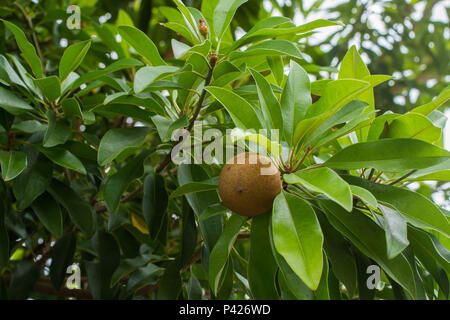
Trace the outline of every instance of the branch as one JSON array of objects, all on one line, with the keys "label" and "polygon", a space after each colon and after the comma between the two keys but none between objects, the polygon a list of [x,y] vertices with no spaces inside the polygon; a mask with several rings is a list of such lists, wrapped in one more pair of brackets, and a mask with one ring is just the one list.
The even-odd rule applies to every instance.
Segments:
[{"label": "branch", "polygon": [[[204,100],[206,96],[206,92],[205,88],[209,85],[211,81],[214,68],[216,65],[218,58],[216,54],[210,54],[210,64],[208,73],[206,77],[205,83],[201,93],[193,115],[189,124],[187,128],[186,128],[188,132],[191,132],[194,126],[194,124],[198,116],[203,105]],[[164,159],[158,166],[155,171],[156,173],[160,173],[170,164],[171,160],[171,153],[173,149],[176,145],[182,141],[183,137],[180,137],[175,145],[171,149],[167,155]]]}]

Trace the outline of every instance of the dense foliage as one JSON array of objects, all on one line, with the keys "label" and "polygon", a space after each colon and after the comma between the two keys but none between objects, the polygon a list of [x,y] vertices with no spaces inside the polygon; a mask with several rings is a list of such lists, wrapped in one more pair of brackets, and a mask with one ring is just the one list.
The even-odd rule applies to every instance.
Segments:
[{"label": "dense foliage", "polygon": [[[81,5],[82,25],[80,30],[67,29],[65,4],[55,0],[35,3],[15,2],[1,10],[0,98],[0,298],[7,299],[97,298],[103,299],[448,299],[450,268],[449,213],[423,195],[408,188],[411,182],[429,180],[445,182],[450,180],[450,152],[443,148],[443,129],[447,119],[439,109],[450,99],[450,89],[442,86],[438,96],[404,113],[378,111],[374,88],[393,80],[391,75],[371,74],[354,45],[344,54],[336,78],[311,81],[309,74],[329,69],[327,59],[321,67],[305,58],[305,51],[312,57],[338,54],[336,50],[313,55],[307,40],[319,28],[346,27],[340,22],[321,19],[297,26],[289,18],[266,15],[245,19],[241,12],[256,2],[239,0],[207,0],[196,9],[176,0],[168,6],[159,6],[157,18],[143,14],[149,11],[118,7],[104,8],[111,1],[99,1],[97,6]],[[216,186],[224,160],[219,157],[223,141],[232,141],[232,149],[258,151],[270,156],[282,174],[283,188],[270,212],[248,219],[230,212],[221,202]],[[184,163],[173,163],[172,152],[180,145],[176,142],[192,143]],[[80,267],[81,287],[65,284],[74,263]],[[381,267],[381,280],[374,289],[368,286],[370,271]],[[198,161],[198,151],[215,150],[213,162]],[[110,12],[112,23],[97,23],[97,12]],[[153,18],[163,23],[146,34]],[[237,25],[247,30],[244,36],[235,39]],[[214,128],[213,135],[198,136],[195,132]],[[179,138],[180,130],[191,135]],[[142,8],[153,2],[141,1]],[[61,49],[61,41],[69,44]]]}]

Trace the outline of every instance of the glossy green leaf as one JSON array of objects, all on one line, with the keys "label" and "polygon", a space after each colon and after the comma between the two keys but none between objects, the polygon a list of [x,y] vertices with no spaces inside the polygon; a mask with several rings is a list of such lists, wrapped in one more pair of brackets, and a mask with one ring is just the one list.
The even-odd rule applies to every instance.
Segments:
[{"label": "glossy green leaf", "polygon": [[38,145],[32,145],[42,153],[49,159],[55,163],[63,167],[73,170],[82,174],[86,174],[86,170],[81,161],[69,151],[61,147],[44,148]]},{"label": "glossy green leaf", "polygon": [[64,282],[65,277],[67,268],[73,261],[74,256],[76,248],[76,239],[74,233],[68,233],[56,242],[54,249],[54,252],[52,256],[52,261],[50,267],[50,278],[53,285],[57,290],[60,289]]},{"label": "glossy green leaf", "polygon": [[269,214],[263,214],[252,219],[249,260],[248,265],[248,280],[253,299],[273,300],[279,298],[276,286],[276,278],[278,267],[274,257],[267,251],[270,246],[270,232],[269,234],[270,218],[271,218]]},{"label": "glossy green leaf", "polygon": [[205,191],[216,190],[218,187],[218,179],[209,179],[209,180],[201,182],[193,182],[184,184],[173,191],[170,196],[170,199],[174,199],[174,198],[182,196],[189,193],[203,192]]},{"label": "glossy green leaf", "polygon": [[247,0],[219,0],[214,10],[213,18],[214,26],[214,30],[217,35],[220,40],[226,31],[237,9],[243,4],[247,2]]},{"label": "glossy green leaf", "polygon": [[230,211],[229,209],[222,204],[221,203],[217,203],[208,207],[202,211],[199,217],[198,222],[201,222],[215,216],[224,214],[225,213]]},{"label": "glossy green leaf", "polygon": [[34,212],[45,227],[54,235],[58,238],[62,236],[63,230],[63,219],[61,209],[58,203],[46,192],[45,192],[34,200],[31,206]]},{"label": "glossy green leaf", "polygon": [[151,67],[147,66],[139,69],[135,76],[134,83],[134,90],[137,94],[143,91],[153,83],[154,81],[178,71],[179,69],[178,67],[170,66],[155,66]]},{"label": "glossy green leaf", "polygon": [[422,114],[422,115],[427,116],[442,105],[446,103],[450,98],[450,86],[448,86],[439,94],[437,98],[430,102],[424,105],[415,108],[410,111],[412,112]]},{"label": "glossy green leaf", "polygon": [[266,121],[266,125],[267,129],[275,128],[282,131],[283,125],[283,121],[280,104],[275,96],[269,83],[265,78],[265,77],[255,70],[253,69],[249,69],[255,81],[256,85],[261,108]]},{"label": "glossy green leaf", "polygon": [[275,199],[272,216],[272,225],[273,239],[276,250],[280,253],[292,269],[305,283],[312,290],[316,290],[319,284],[321,277],[323,265],[322,247],[323,243],[323,235],[317,218],[311,206],[304,200],[294,195],[282,191]]},{"label": "glossy green leaf", "polygon": [[258,117],[256,112],[251,104],[243,98],[231,91],[227,89],[218,87],[214,87],[210,86],[205,89],[219,102],[226,108],[234,122],[237,126],[243,129],[251,129],[258,130],[262,128]]},{"label": "glossy green leaf", "polygon": [[395,257],[405,249],[409,244],[407,236],[407,225],[406,221],[397,211],[390,208],[386,206],[380,204],[379,206],[380,210],[384,217],[384,228],[386,235],[387,254],[389,259],[391,259]]},{"label": "glossy green leaf", "polygon": [[32,291],[34,286],[36,282],[40,277],[40,269],[38,265],[31,260],[21,260],[15,262],[15,267],[11,277],[10,284],[10,290],[9,294],[10,299],[15,300],[23,300],[27,299]]},{"label": "glossy green leaf", "polygon": [[27,165],[27,159],[26,154],[20,151],[6,151],[0,150],[0,160],[2,175],[4,181],[8,181],[12,180],[18,176],[22,171],[26,169]]},{"label": "glossy green leaf", "polygon": [[328,168],[318,168],[316,169],[301,171],[283,176],[284,181],[290,184],[300,184],[313,191],[325,194],[332,200],[341,205],[345,209],[350,212],[353,206],[351,189],[347,182],[340,177],[336,172]]},{"label": "glossy green leaf", "polygon": [[142,205],[144,218],[147,224],[151,238],[155,240],[158,236],[163,225],[164,217],[167,213],[168,197],[165,187],[164,180],[161,175],[157,175],[152,172],[144,179],[144,193]]},{"label": "glossy green leaf", "polygon": [[235,51],[230,54],[230,60],[243,59],[253,58],[259,56],[287,56],[299,59],[303,59],[302,53],[300,51],[292,42],[285,40],[267,40],[251,46],[244,51]]},{"label": "glossy green leaf", "polygon": [[135,49],[138,54],[142,56],[147,63],[154,66],[162,65],[166,64],[160,56],[157,48],[147,35],[138,29],[130,26],[119,26],[118,29],[120,36],[125,40]]},{"label": "glossy green leaf", "polygon": [[415,253],[421,262],[434,277],[438,280],[440,278],[439,274],[439,270],[436,266],[436,263],[443,268],[448,275],[450,275],[450,251],[445,248],[434,235],[419,229],[412,227],[408,227],[408,238],[410,241]]},{"label": "glossy green leaf", "polygon": [[441,232],[449,237],[450,233],[450,225],[447,218],[437,206],[431,201],[422,195],[407,189],[387,185],[377,184],[373,183],[365,179],[351,176],[342,176],[348,183],[362,187],[368,190],[377,198],[378,202],[384,202],[390,205],[402,214],[410,223],[419,227],[429,228]]},{"label": "glossy green leaf", "polygon": [[22,55],[32,69],[34,75],[38,78],[42,78],[43,74],[42,65],[40,60],[33,45],[29,42],[25,35],[23,31],[14,24],[5,20],[2,20],[7,28],[9,29],[14,36],[17,44],[20,50]]},{"label": "glossy green leaf", "polygon": [[309,107],[306,113],[306,118],[311,118],[326,113],[332,113],[336,112],[353,100],[359,95],[369,88],[370,88],[370,84],[365,81],[349,79],[344,79],[340,80],[336,80],[328,83],[320,99]]},{"label": "glossy green leaf", "polygon": [[61,182],[55,179],[53,179],[49,189],[50,194],[67,210],[71,219],[76,226],[84,233],[90,238],[94,232],[95,222],[94,218],[96,213],[94,211],[92,206],[86,201],[79,196],[72,188]]},{"label": "glossy green leaf", "polygon": [[283,117],[283,127],[286,139],[288,143],[292,144],[292,138],[296,124],[304,118],[307,108],[312,104],[310,80],[306,71],[297,63],[291,60],[290,65],[290,70],[280,101],[280,105]]},{"label": "glossy green leaf", "polygon": [[125,166],[121,168],[114,174],[110,176],[105,180],[104,197],[105,203],[108,210],[110,213],[116,212],[120,203],[121,196],[128,186],[133,180],[137,179],[142,176],[144,172],[143,167],[143,162],[150,152],[148,151],[144,151],[136,157],[128,162]]},{"label": "glossy green leaf", "polygon": [[358,198],[364,203],[368,206],[373,209],[376,209],[378,205],[377,200],[374,195],[367,190],[358,186],[350,185],[350,190],[351,188],[352,195]]},{"label": "glossy green leaf", "polygon": [[14,180],[13,187],[13,191],[17,201],[17,206],[18,210],[22,210],[26,208],[40,195],[45,191],[51,182],[53,170],[53,164],[45,157],[36,150],[29,147],[25,147],[24,150],[27,156],[27,168]]},{"label": "glossy green leaf", "polygon": [[145,138],[149,131],[149,128],[145,127],[136,127],[132,128],[124,128],[110,129],[102,138],[100,142],[98,153],[98,161],[99,165],[103,166],[111,162],[116,158],[123,152],[139,148],[145,142]]},{"label": "glossy green leaf", "polygon": [[424,116],[420,114],[412,113],[407,113],[394,119],[389,125],[387,137],[392,138],[411,138],[420,140],[432,143],[436,142],[441,136],[441,129],[433,124],[431,120]]},{"label": "glossy green leaf", "polygon": [[14,115],[19,115],[31,110],[33,110],[33,108],[28,104],[20,98],[15,95],[10,91],[1,87],[0,88],[0,108],[1,108]]},{"label": "glossy green leaf", "polygon": [[355,295],[357,288],[357,268],[354,256],[350,248],[349,244],[341,234],[332,226],[323,213],[319,213],[317,214],[324,236],[324,249],[331,264],[331,270],[336,276],[345,286],[348,291],[349,297],[351,298]]},{"label": "glossy green leaf", "polygon": [[56,101],[60,96],[61,94],[61,86],[59,78],[56,76],[49,76],[49,77],[34,79],[34,81],[39,88],[47,99],[52,102]]},{"label": "glossy green leaf", "polygon": [[240,230],[241,226],[245,223],[245,217],[233,214],[226,225],[220,237],[211,252],[209,260],[209,280],[212,291],[216,294],[219,289],[219,283],[225,268],[229,255]]},{"label": "glossy green leaf", "polygon": [[171,262],[165,270],[163,275],[160,281],[159,288],[157,294],[157,300],[176,300],[181,292],[182,287],[180,272],[176,262]]},{"label": "glossy green leaf", "polygon": [[377,141],[372,141],[351,145],[340,151],[325,162],[326,166],[338,169],[348,169],[371,168],[384,171],[393,172],[418,169],[424,168],[444,162],[450,158],[450,152],[420,140],[410,139],[384,139]]},{"label": "glossy green leaf", "polygon": [[72,132],[71,128],[70,123],[67,119],[57,119],[55,113],[51,110],[47,110],[46,114],[48,121],[48,126],[44,137],[43,144],[44,147],[48,148],[63,144],[70,138]]},{"label": "glossy green leaf", "polygon": [[3,197],[3,193],[1,198],[0,196],[0,268],[2,268],[8,264],[10,257],[10,247],[9,243],[10,241],[7,229],[5,223],[5,218],[8,208]]},{"label": "glossy green leaf", "polygon": [[71,86],[71,90],[74,90],[78,88],[83,84],[92,81],[96,80],[104,76],[114,72],[129,68],[138,67],[144,64],[138,60],[130,58],[124,58],[113,63],[108,66],[104,69],[91,71],[84,74],[78,78],[73,82]]},{"label": "glossy green leaf", "polygon": [[374,260],[382,267],[384,271],[404,288],[410,294],[414,297],[415,289],[413,271],[406,257],[402,253],[392,259],[388,259],[384,231],[368,217],[360,212],[355,211],[350,215],[332,202],[324,200],[320,204],[325,208],[328,219],[333,226],[353,243],[363,253]]},{"label": "glossy green leaf", "polygon": [[91,40],[85,40],[87,41],[82,41],[72,45],[65,49],[60,61],[59,66],[59,77],[61,81],[64,81],[71,72],[76,70],[80,65],[85,57],[91,45]]},{"label": "glossy green leaf", "polygon": [[146,255],[144,256],[138,256],[134,258],[130,259],[126,259],[123,261],[121,263],[118,267],[113,274],[111,278],[111,282],[110,286],[112,287],[116,285],[120,280],[133,272],[139,268],[143,267],[145,265],[149,262],[148,258],[150,258]]},{"label": "glossy green leaf", "polygon": [[76,99],[74,98],[67,98],[69,99],[65,99],[62,103],[62,108],[66,116],[75,116],[81,118],[83,118],[83,114],[81,110],[80,105]]}]

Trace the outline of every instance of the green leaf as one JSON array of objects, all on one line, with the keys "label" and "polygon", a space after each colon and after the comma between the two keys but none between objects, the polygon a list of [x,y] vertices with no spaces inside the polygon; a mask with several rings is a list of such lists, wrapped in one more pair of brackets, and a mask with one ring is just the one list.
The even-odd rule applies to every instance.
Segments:
[{"label": "green leaf", "polygon": [[123,261],[121,263],[115,271],[112,276],[111,279],[110,287],[114,287],[120,280],[133,272],[138,269],[142,267],[148,263],[147,256],[137,256],[137,257],[130,259],[126,259]]},{"label": "green leaf", "polygon": [[299,300],[313,300],[314,296],[313,291],[308,288],[306,284],[302,281],[292,269],[283,257],[277,251],[273,239],[273,223],[271,222],[269,226],[269,237],[270,241],[271,251],[274,257],[281,272],[279,275],[279,282],[281,285],[284,280],[289,291]]},{"label": "green leaf", "polygon": [[175,262],[170,263],[166,269],[160,281],[159,288],[157,294],[157,300],[176,300],[180,294],[182,289],[182,285],[180,273],[176,260]]},{"label": "green leaf", "polygon": [[292,42],[285,40],[267,40],[251,46],[244,51],[235,51],[230,54],[230,60],[243,59],[253,58],[259,56],[287,56],[299,59],[303,59],[303,56],[299,49]]},{"label": "green leaf", "polygon": [[283,60],[281,56],[267,56],[267,61],[270,67],[271,72],[276,82],[276,84],[280,86],[282,84],[284,77],[284,64]]},{"label": "green leaf", "polygon": [[324,251],[323,253],[323,260],[325,261],[322,274],[318,288],[314,291],[314,295],[317,301],[318,300],[330,300],[330,295],[328,282],[329,270],[328,259]]},{"label": "green leaf", "polygon": [[5,217],[8,209],[4,199],[3,198],[3,194],[0,193],[2,197],[0,197],[0,268],[2,268],[8,264],[10,257],[10,248],[9,244],[10,240],[9,237],[5,223]]},{"label": "green leaf", "polygon": [[259,119],[256,112],[251,104],[246,100],[235,93],[227,89],[218,87],[214,87],[210,86],[205,89],[219,102],[226,108],[234,122],[237,126],[243,129],[252,129],[257,130],[262,129]]},{"label": "green leaf", "polygon": [[37,264],[30,260],[21,260],[15,262],[15,267],[11,277],[10,284],[10,290],[9,295],[10,299],[17,300],[23,300],[27,299],[30,295],[36,282],[40,277],[40,269]]},{"label": "green leaf", "polygon": [[91,237],[94,233],[95,222],[94,217],[95,217],[95,213],[92,206],[86,201],[79,196],[72,188],[61,182],[55,179],[53,179],[49,189],[50,194],[66,209],[70,217],[73,222],[86,236]]},{"label": "green leaf", "polygon": [[120,263],[120,250],[114,236],[100,229],[90,241],[90,244],[98,258],[92,261],[86,261],[84,262],[86,269],[88,281],[88,285],[94,299],[103,299],[110,300],[117,296],[118,287],[110,288],[110,282],[113,274]]},{"label": "green leaf", "polygon": [[142,66],[142,62],[138,60],[130,58],[124,58],[113,63],[104,69],[91,71],[82,75],[74,81],[70,87],[72,91],[76,89],[87,82],[95,80],[105,76],[105,75],[128,68],[132,68]]},{"label": "green leaf", "polygon": [[326,113],[332,114],[336,112],[353,100],[359,95],[370,87],[369,83],[365,81],[349,79],[345,79],[341,80],[330,81],[325,88],[323,93],[320,99],[309,107],[305,117],[310,118]]},{"label": "green leaf", "polygon": [[137,290],[147,285],[155,285],[163,273],[163,269],[159,267],[154,264],[149,264],[140,268],[131,274],[128,280],[126,288],[127,292],[132,292]]},{"label": "green leaf", "polygon": [[273,300],[279,298],[276,286],[276,278],[278,267],[276,262],[271,252],[267,252],[267,250],[270,246],[270,234],[269,230],[271,217],[268,213],[252,218],[250,245],[250,249],[247,276],[253,299]]},{"label": "green leaf", "polygon": [[52,102],[56,101],[61,95],[61,86],[59,78],[56,76],[50,76],[48,77],[34,79],[34,81],[39,88],[47,99]]},{"label": "green leaf", "polygon": [[70,123],[67,119],[63,118],[64,119],[57,119],[55,113],[51,110],[47,110],[46,114],[48,121],[48,126],[44,137],[43,144],[44,147],[48,148],[63,144],[70,138],[72,132],[71,128]]},{"label": "green leaf", "polygon": [[8,181],[12,180],[18,176],[22,171],[26,169],[27,165],[27,158],[24,152],[18,151],[6,151],[0,150],[0,162],[1,166],[2,174],[4,181]]},{"label": "green leaf", "polygon": [[31,206],[34,212],[45,227],[54,235],[59,238],[62,236],[63,230],[63,219],[61,209],[57,202],[46,192],[45,192],[35,199]]},{"label": "green leaf", "polygon": [[[422,230],[412,227],[408,227],[408,238],[410,241],[415,254],[428,271],[435,277],[436,281],[440,282],[440,271],[438,267],[439,265],[450,276],[450,253],[439,241],[435,236]],[[448,288],[448,281],[446,285]]]},{"label": "green leaf", "polygon": [[64,52],[61,58],[59,66],[59,75],[60,81],[64,81],[71,72],[76,70],[80,65],[85,57],[91,45],[91,40],[85,40],[87,41],[82,41],[72,45],[67,48]]},{"label": "green leaf", "polygon": [[123,193],[131,182],[136,179],[140,178],[144,174],[143,166],[143,162],[150,152],[148,150],[144,151],[138,156],[130,161],[123,167],[118,170],[117,173],[107,177],[105,181],[104,198],[106,206],[109,212],[112,213],[116,212],[118,208],[120,203],[120,199]]},{"label": "green leaf", "polygon": [[372,141],[354,144],[347,147],[337,153],[327,161],[325,163],[326,166],[338,169],[347,169],[374,168],[378,170],[392,172],[420,169],[435,165],[450,159],[450,152],[420,140],[408,139],[383,139],[378,141]]},{"label": "green leaf", "polygon": [[[208,256],[222,232],[223,227],[222,216],[217,215],[199,222],[199,226],[204,242],[202,263],[205,269],[208,270]],[[185,197],[196,215],[197,218],[208,208],[221,202],[220,201],[217,191],[207,191],[200,193],[196,193],[186,194]],[[177,178],[180,186],[192,182],[204,181],[210,178],[203,168],[198,165],[192,165],[182,164],[178,167],[177,174]]]},{"label": "green leaf", "polygon": [[358,198],[364,203],[368,206],[373,209],[377,209],[378,204],[377,200],[374,195],[367,190],[358,186],[350,185],[350,190],[351,188],[352,195]]},{"label": "green leaf", "polygon": [[290,184],[300,184],[313,191],[325,194],[332,200],[341,205],[345,209],[350,212],[353,206],[351,189],[347,182],[340,177],[336,172],[328,168],[319,168],[310,170],[300,171],[293,174],[284,175],[283,177],[284,181]]},{"label": "green leaf", "polygon": [[149,133],[149,128],[145,127],[135,127],[133,128],[124,128],[110,129],[102,138],[100,142],[98,153],[98,161],[99,165],[103,166],[111,162],[116,158],[123,152],[133,150],[138,148],[144,144],[146,135]]},{"label": "green leaf", "polygon": [[78,117],[82,119],[83,115],[79,104],[76,98],[69,98],[65,99],[62,103],[62,108],[65,116],[74,116]]},{"label": "green leaf", "polygon": [[422,115],[427,116],[442,105],[446,103],[450,98],[450,86],[447,86],[439,95],[437,98],[430,102],[424,105],[415,108],[410,111],[412,112],[422,114]]},{"label": "green leaf", "polygon": [[1,108],[14,115],[19,115],[33,109],[31,106],[21,99],[14,95],[11,91],[7,90],[2,87],[0,87],[0,108]]},{"label": "green leaf", "polygon": [[61,147],[44,148],[38,145],[32,145],[42,153],[49,159],[55,163],[61,166],[75,171],[80,173],[84,175],[86,174],[86,170],[81,161],[69,151]]},{"label": "green leaf", "polygon": [[265,39],[289,35],[306,33],[319,28],[331,26],[343,26],[340,22],[324,20],[325,19],[320,19],[298,26],[283,27],[291,24],[290,19],[283,17],[277,17],[273,16],[262,20],[255,24],[242,38],[235,42],[231,48],[235,49],[249,43]]},{"label": "green leaf", "polygon": [[441,136],[441,128],[434,126],[433,122],[423,115],[409,112],[396,118],[391,122],[389,123],[389,127],[387,135],[388,138],[411,138],[421,140],[426,142],[433,143],[439,140]]},{"label": "green leaf", "polygon": [[150,39],[147,35],[138,29],[130,26],[119,26],[118,29],[120,36],[125,40],[135,49],[138,54],[142,56],[147,63],[154,66],[162,65],[166,64],[159,54],[158,50],[154,43]]},{"label": "green leaf", "polygon": [[292,269],[305,283],[312,290],[317,290],[321,277],[323,265],[322,247],[323,241],[323,235],[317,218],[312,208],[307,202],[296,196],[283,191],[275,198],[272,216],[272,225],[273,239],[276,250],[280,253]]},{"label": "green leaf", "polygon": [[380,210],[384,217],[384,228],[386,235],[387,254],[389,259],[391,259],[395,257],[403,251],[409,244],[407,237],[407,225],[406,221],[397,211],[390,208],[386,206],[380,204],[379,206]]},{"label": "green leaf", "polygon": [[214,179],[210,179],[206,181],[200,182],[190,182],[178,187],[177,189],[172,192],[169,199],[173,199],[184,195],[190,193],[202,192],[206,191],[215,190],[218,188],[218,180],[219,179],[215,178]]},{"label": "green leaf", "polygon": [[290,65],[290,70],[281,98],[280,105],[283,117],[283,126],[287,142],[291,145],[293,143],[292,139],[295,127],[295,125],[301,121],[304,117],[308,108],[312,103],[310,81],[307,72],[297,63],[291,60]]},{"label": "green leaf", "polygon": [[7,28],[9,29],[14,36],[17,44],[20,50],[22,55],[32,69],[34,75],[38,78],[42,78],[43,74],[42,65],[40,60],[33,45],[28,41],[23,31],[12,23],[5,20],[2,20]]},{"label": "green leaf", "polygon": [[164,219],[167,214],[168,198],[167,192],[165,189],[165,183],[163,177],[152,172],[144,179],[144,194],[142,202],[143,214],[149,230],[150,236],[153,239],[157,239],[161,231],[163,225]]},{"label": "green leaf", "polygon": [[54,249],[54,252],[52,256],[52,261],[50,267],[50,278],[53,285],[55,289],[59,290],[63,284],[66,274],[67,267],[73,262],[73,260],[76,248],[76,239],[74,233],[68,233],[56,242]]},{"label": "green leaf", "polygon": [[450,225],[447,218],[437,206],[431,201],[422,195],[418,193],[405,189],[387,185],[377,184],[357,177],[349,176],[342,176],[348,183],[362,187],[368,190],[377,198],[378,202],[383,202],[388,204],[398,211],[412,224],[421,228],[429,228],[441,232],[449,237],[450,233]]},{"label": "green leaf", "polygon": [[220,40],[228,28],[233,17],[237,9],[248,0],[219,0],[213,14],[214,30]]},{"label": "green leaf", "polygon": [[229,209],[222,204],[221,203],[217,203],[207,207],[207,208],[202,211],[199,217],[198,222],[201,222],[215,216],[225,214],[223,213],[229,212]]},{"label": "green leaf", "polygon": [[324,249],[331,264],[331,270],[336,276],[345,286],[348,292],[349,297],[351,298],[355,295],[357,288],[357,268],[354,256],[350,248],[349,244],[341,234],[331,225],[322,212],[318,213],[316,211],[324,236]]},{"label": "green leaf", "polygon": [[267,129],[275,128],[282,131],[283,125],[283,121],[280,104],[275,96],[269,83],[260,73],[253,69],[249,69],[255,81],[256,85],[261,108],[266,121],[266,125]]},{"label": "green leaf", "polygon": [[148,87],[155,81],[173,73],[178,71],[179,69],[178,67],[170,66],[157,66],[151,67],[147,66],[142,68],[138,70],[135,76],[134,83],[134,90],[137,94],[143,91]]},{"label": "green leaf", "polygon": [[324,208],[329,221],[333,226],[353,243],[359,250],[372,259],[382,267],[385,272],[397,282],[413,297],[415,292],[415,287],[413,271],[406,257],[402,253],[393,259],[388,258],[384,231],[374,222],[364,214],[355,210],[351,215],[330,201],[322,200],[320,202]]},{"label": "green leaf", "polygon": [[14,180],[13,187],[14,196],[17,198],[17,209],[22,210],[26,208],[40,195],[44,192],[49,185],[51,181],[53,170],[53,164],[36,150],[27,146],[24,150],[27,156],[27,168]]},{"label": "green leaf", "polygon": [[189,23],[186,23],[189,29],[191,34],[199,41],[200,41],[201,37],[200,33],[199,33],[197,24],[194,17],[191,12],[191,10],[184,5],[182,1],[178,0],[174,0],[175,3],[178,8],[182,14],[183,18]]},{"label": "green leaf", "polygon": [[223,231],[220,237],[214,247],[209,258],[209,282],[212,290],[214,294],[217,294],[219,289],[219,283],[224,271],[226,265],[228,260],[229,255],[240,230],[241,226],[245,223],[245,217],[233,214],[230,218]]}]

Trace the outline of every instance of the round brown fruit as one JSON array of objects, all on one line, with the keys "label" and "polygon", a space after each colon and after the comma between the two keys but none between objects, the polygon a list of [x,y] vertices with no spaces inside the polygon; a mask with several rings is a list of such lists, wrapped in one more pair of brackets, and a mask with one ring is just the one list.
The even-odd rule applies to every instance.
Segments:
[{"label": "round brown fruit", "polygon": [[244,152],[232,158],[226,163],[221,172],[219,182],[219,193],[224,205],[237,214],[250,217],[259,215],[267,212],[272,208],[274,199],[280,192],[282,187],[280,175],[279,171],[268,157],[254,153]]}]

